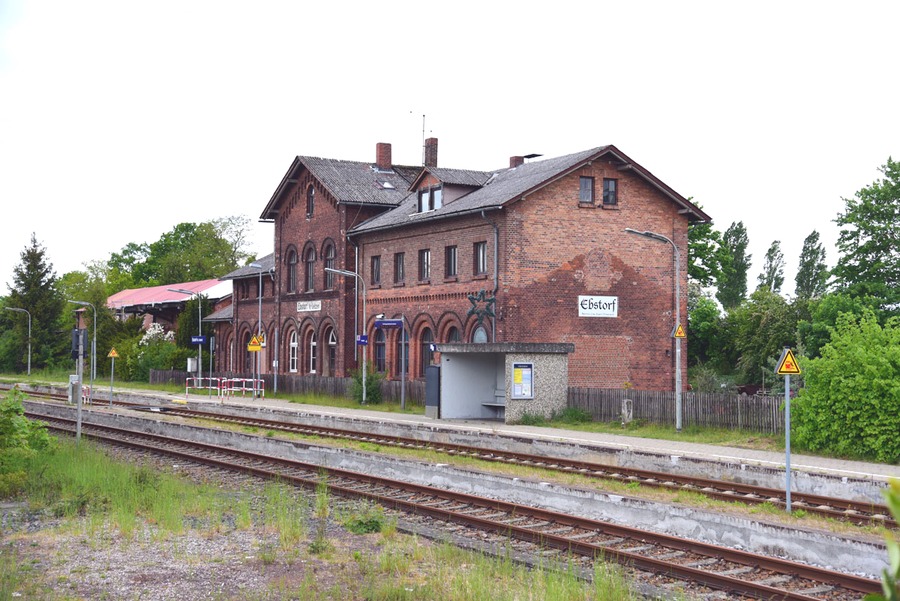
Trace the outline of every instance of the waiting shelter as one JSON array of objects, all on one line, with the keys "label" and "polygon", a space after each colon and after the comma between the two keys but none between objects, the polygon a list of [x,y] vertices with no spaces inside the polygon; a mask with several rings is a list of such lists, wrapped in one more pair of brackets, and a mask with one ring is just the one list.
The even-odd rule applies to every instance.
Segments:
[{"label": "waiting shelter", "polygon": [[426,416],[443,419],[498,419],[510,423],[519,422],[525,414],[548,418],[566,409],[568,390],[568,355],[574,352],[574,343],[490,343],[484,344],[440,343],[433,346],[440,354],[440,365],[432,368],[426,375]]}]

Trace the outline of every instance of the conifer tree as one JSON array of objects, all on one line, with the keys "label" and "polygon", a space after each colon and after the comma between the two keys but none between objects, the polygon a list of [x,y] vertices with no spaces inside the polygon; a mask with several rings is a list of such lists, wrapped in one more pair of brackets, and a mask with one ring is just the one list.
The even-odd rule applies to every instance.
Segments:
[{"label": "conifer tree", "polygon": [[[21,261],[13,270],[13,284],[9,286],[9,293],[4,306],[21,308],[30,312],[32,320],[32,370],[63,364],[67,360],[70,341],[68,331],[61,332],[65,299],[61,298],[58,288],[58,280],[51,263],[47,260],[46,251],[33,232],[29,245],[20,253]],[[20,371],[27,361],[27,324],[23,321],[15,326],[15,331],[22,334],[15,337],[19,343],[4,347],[3,365],[9,365],[11,361]]]}]

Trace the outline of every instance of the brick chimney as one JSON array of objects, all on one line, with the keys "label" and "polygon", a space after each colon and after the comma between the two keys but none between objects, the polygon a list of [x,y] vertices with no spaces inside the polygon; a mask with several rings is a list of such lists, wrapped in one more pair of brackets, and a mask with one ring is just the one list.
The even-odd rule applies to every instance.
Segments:
[{"label": "brick chimney", "polygon": [[511,156],[509,162],[509,166],[511,169],[520,166],[524,164],[525,160],[523,156]]},{"label": "brick chimney", "polygon": [[429,138],[425,140],[424,159],[424,165],[427,167],[437,167],[438,153],[438,138]]},{"label": "brick chimney", "polygon": [[390,170],[392,167],[392,149],[390,143],[377,143],[376,148],[376,167],[381,170]]}]

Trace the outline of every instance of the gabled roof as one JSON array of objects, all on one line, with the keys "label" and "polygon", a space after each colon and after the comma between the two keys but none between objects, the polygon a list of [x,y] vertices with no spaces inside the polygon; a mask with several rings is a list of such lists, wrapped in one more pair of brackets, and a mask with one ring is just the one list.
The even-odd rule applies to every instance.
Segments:
[{"label": "gabled roof", "polygon": [[272,253],[254,261],[262,265],[261,269],[247,265],[239,268],[221,277],[221,281],[239,279],[250,277],[258,278],[260,271],[267,273],[275,269],[275,255]]},{"label": "gabled roof", "polygon": [[203,317],[202,321],[207,322],[230,322],[233,318],[234,305],[230,303],[228,305],[214,312],[207,316]]},{"label": "gabled roof", "polygon": [[309,171],[340,204],[364,204],[387,207],[398,206],[409,193],[409,185],[423,168],[395,165],[389,170],[378,169],[371,163],[339,160],[305,156],[297,156],[260,216],[260,220],[267,221],[274,220],[279,212],[279,206],[285,195],[298,180],[304,170]]},{"label": "gabled roof", "polygon": [[610,158],[619,163],[622,170],[632,170],[651,185],[678,205],[690,221],[706,222],[712,219],[698,207],[676,192],[611,144],[564,156],[533,162],[492,172],[486,182],[479,188],[466,195],[445,204],[441,208],[424,213],[419,213],[415,196],[408,197],[399,207],[376,216],[356,226],[350,233],[355,234],[442,219],[485,210],[494,210],[519,200],[554,181],[571,173],[591,161]]},{"label": "gabled roof", "polygon": [[193,282],[189,282],[142,288],[123,290],[107,298],[107,306],[114,310],[125,310],[129,308],[153,307],[158,305],[182,303],[191,298],[193,294],[187,294],[171,291],[171,289],[179,289],[188,290],[195,294],[199,294],[213,300],[217,300],[229,296],[232,292],[232,282],[223,282],[217,279],[212,279]]}]

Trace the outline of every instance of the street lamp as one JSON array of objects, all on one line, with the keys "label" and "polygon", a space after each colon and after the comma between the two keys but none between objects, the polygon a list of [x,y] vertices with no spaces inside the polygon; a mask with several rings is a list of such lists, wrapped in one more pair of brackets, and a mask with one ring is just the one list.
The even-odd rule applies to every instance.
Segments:
[{"label": "street lamp", "polygon": [[[358,273],[350,271],[326,267],[324,269],[326,272],[346,277],[355,277],[362,287],[363,293],[363,329],[365,332],[366,306],[366,289],[363,278]],[[362,355],[362,404],[366,404],[366,350],[363,348]]]},{"label": "street lamp", "polygon": [[[169,288],[166,290],[173,292],[189,295],[190,296],[197,295],[198,305],[198,336],[202,337],[202,302],[200,293],[184,289],[175,289]],[[202,387],[202,342],[198,342],[198,385]]]},{"label": "street lamp", "polygon": [[27,373],[30,377],[31,369],[31,317],[30,312],[22,308],[5,307],[6,310],[25,313],[28,318],[28,348],[27,369]]},{"label": "street lamp", "polygon": [[93,383],[96,372],[96,322],[97,318],[96,309],[92,303],[85,301],[67,300],[67,302],[83,306],[90,306],[93,311],[93,334],[91,360],[91,371],[90,384],[89,403],[93,404],[93,391],[94,393]]},{"label": "street lamp", "polygon": [[[262,281],[263,267],[261,263],[257,262],[251,262],[248,266],[259,270],[258,297],[258,340],[260,340],[261,333],[261,314],[262,292]],[[254,394],[254,398],[259,398],[258,381],[261,377],[261,371],[260,352],[256,352],[256,378],[253,385]]]},{"label": "street lamp", "polygon": [[625,228],[625,232],[646,237],[671,244],[674,252],[674,271],[673,275],[675,296],[674,304],[675,308],[675,328],[673,332],[675,336],[675,383],[674,387],[676,407],[676,432],[682,432],[682,392],[681,369],[681,338],[678,334],[681,325],[680,318],[680,253],[676,244],[669,238],[661,234],[649,231],[638,231],[631,228]]}]

